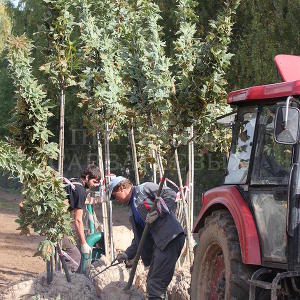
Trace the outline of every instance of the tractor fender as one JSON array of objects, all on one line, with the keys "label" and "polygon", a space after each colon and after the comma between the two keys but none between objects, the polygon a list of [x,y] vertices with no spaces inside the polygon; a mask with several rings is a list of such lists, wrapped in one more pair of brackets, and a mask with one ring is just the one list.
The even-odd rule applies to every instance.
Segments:
[{"label": "tractor fender", "polygon": [[193,232],[197,233],[204,224],[204,221],[207,215],[211,214],[215,210],[227,208],[233,218],[238,234],[240,244],[242,260],[244,264],[261,265],[261,255],[258,235],[255,222],[248,206],[243,197],[236,186],[221,186],[208,191],[204,194],[202,199],[203,205],[194,226]]}]

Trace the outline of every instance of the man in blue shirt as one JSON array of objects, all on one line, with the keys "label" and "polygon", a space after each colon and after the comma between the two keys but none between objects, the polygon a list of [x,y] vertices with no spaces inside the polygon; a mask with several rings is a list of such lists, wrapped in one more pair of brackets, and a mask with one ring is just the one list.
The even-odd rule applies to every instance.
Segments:
[{"label": "man in blue shirt", "polygon": [[149,232],[142,250],[141,257],[145,266],[150,266],[147,278],[147,289],[148,299],[152,300],[157,299],[165,299],[167,288],[173,276],[176,262],[179,257],[185,241],[185,235],[182,227],[174,214],[176,207],[176,194],[171,188],[163,188],[161,195],[162,200],[165,205],[161,205],[160,211],[156,210],[152,213],[149,213],[157,194],[158,189],[158,185],[151,182],[147,182],[138,186],[133,186],[129,180],[119,175],[111,181],[110,188],[111,198],[116,199],[119,203],[128,205],[129,209],[130,220],[134,234],[134,238],[131,244],[125,251],[118,254],[117,258],[119,262],[131,260],[135,257],[137,250],[146,222],[150,224]]}]

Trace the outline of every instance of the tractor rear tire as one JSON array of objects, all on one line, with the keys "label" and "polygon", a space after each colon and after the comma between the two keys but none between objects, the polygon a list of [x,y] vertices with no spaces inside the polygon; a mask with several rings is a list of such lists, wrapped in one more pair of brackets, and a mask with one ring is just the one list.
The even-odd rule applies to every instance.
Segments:
[{"label": "tractor rear tire", "polygon": [[196,252],[192,271],[191,288],[191,300],[246,300],[249,296],[249,285],[248,281],[253,270],[242,263],[241,253],[238,235],[234,222],[230,214],[227,210],[217,210],[206,218],[204,227],[199,231],[199,240]]}]

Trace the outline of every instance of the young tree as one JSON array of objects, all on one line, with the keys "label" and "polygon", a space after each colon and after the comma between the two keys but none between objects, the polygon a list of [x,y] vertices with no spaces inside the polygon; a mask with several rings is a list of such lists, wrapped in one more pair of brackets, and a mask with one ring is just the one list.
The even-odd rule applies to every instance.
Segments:
[{"label": "young tree", "polygon": [[[134,17],[130,18],[130,14],[126,25],[133,28],[133,39],[128,42],[127,53],[130,53],[130,44],[137,49],[138,59],[133,55],[128,59],[127,66],[138,65],[135,72],[128,71],[127,75],[132,81],[132,91],[139,91],[137,98],[144,105],[143,109],[148,109],[155,116],[153,124],[157,125],[150,127],[151,133],[155,133],[155,141],[162,144],[167,155],[169,168],[170,159],[176,152],[178,147],[187,143],[190,138],[187,128],[193,126],[196,132],[206,131],[201,120],[208,117],[212,108],[223,108],[226,82],[224,78],[226,68],[228,67],[231,56],[228,52],[228,46],[230,39],[232,24],[232,17],[239,3],[239,0],[225,2],[225,6],[218,16],[216,21],[210,23],[211,31],[204,40],[200,40],[195,36],[196,32],[195,16],[194,12],[195,2],[190,0],[178,0],[178,7],[179,29],[175,43],[175,56],[172,61],[172,66],[174,81],[171,91],[167,81],[160,80],[158,85],[153,84],[156,79],[160,79],[159,74],[155,73],[156,62],[162,59],[161,53],[157,54],[149,41],[144,38],[145,34],[139,35],[139,26],[135,27]],[[155,28],[155,19],[149,24],[140,16],[144,14],[148,16],[154,11],[159,12],[153,8],[154,4],[149,0],[135,2],[134,11],[149,29]],[[131,285],[142,246],[149,227],[146,225],[137,253],[135,262],[127,288]],[[163,93],[155,93],[162,90],[168,91],[166,96],[160,97]],[[190,233],[189,222],[185,217],[188,234]],[[160,182],[159,195],[164,182]],[[163,181],[168,173],[168,167],[163,177]],[[170,71],[160,68],[158,70],[168,72]],[[144,83],[150,78],[149,85]],[[145,52],[139,52],[144,46]],[[191,246],[191,242],[188,238],[188,245]],[[157,203],[157,199],[154,206],[154,210]],[[148,65],[149,59],[152,64]],[[170,78],[172,83],[172,77],[170,73]],[[151,10],[147,9],[152,6]]]},{"label": "young tree", "polygon": [[55,89],[55,94],[59,100],[60,109],[59,146],[58,169],[61,176],[63,176],[64,148],[64,129],[66,92],[67,88],[76,84],[72,73],[76,58],[76,47],[72,37],[75,25],[73,16],[70,8],[73,1],[67,0],[43,0],[47,8],[47,16],[44,23],[44,28],[47,35],[49,46],[47,50],[48,62],[39,68],[47,73]]},{"label": "young tree", "polygon": [[29,227],[46,239],[40,243],[39,253],[45,260],[49,260],[54,252],[54,247],[64,234],[72,236],[70,225],[71,217],[67,210],[65,202],[66,196],[62,181],[59,177],[57,172],[48,166],[49,159],[56,159],[58,151],[57,144],[49,142],[49,137],[51,133],[47,128],[48,117],[51,116],[49,100],[46,99],[46,93],[43,88],[37,81],[32,74],[32,61],[31,52],[33,47],[30,41],[24,35],[19,37],[10,37],[8,44],[8,57],[10,74],[13,79],[16,91],[17,103],[16,110],[14,114],[14,122],[10,127],[13,137],[6,143],[1,141],[0,162],[0,167],[18,178],[23,185],[23,207],[18,220],[20,225],[21,233],[26,234],[30,232]]},{"label": "young tree", "polygon": [[133,120],[130,124],[135,126],[138,137],[139,166],[141,170],[143,164],[148,163],[152,164],[153,181],[156,182],[156,151],[158,147],[163,146],[163,141],[159,140],[156,133],[158,130],[163,131],[167,126],[166,121],[162,116],[170,110],[171,104],[169,100],[169,96],[174,84],[172,75],[170,69],[170,59],[165,56],[165,44],[162,40],[162,28],[159,24],[161,19],[158,6],[151,1],[138,1],[133,6],[127,5],[128,10],[124,17],[122,27],[122,58],[124,61],[124,81],[127,88],[127,115],[129,120]]},{"label": "young tree", "polygon": [[[112,260],[114,259],[112,221],[112,205],[109,199],[108,188],[110,177],[110,158],[109,143],[111,139],[115,137],[114,132],[123,122],[125,109],[122,103],[122,99],[124,94],[124,88],[120,72],[120,67],[119,51],[118,47],[119,25],[120,20],[118,18],[121,5],[117,2],[105,1],[97,1],[89,2],[85,0],[79,0],[78,3],[81,11],[82,19],[80,26],[83,53],[82,61],[83,69],[79,84],[80,88],[79,95],[83,103],[87,104],[86,123],[91,130],[97,134],[98,142],[99,163],[102,170],[102,178],[106,184],[106,191],[105,200],[102,204],[103,212],[103,219],[105,235],[105,242],[106,254],[110,254]],[[100,137],[104,136],[105,148],[105,173],[102,158],[102,149]],[[95,18],[90,11],[93,5],[102,12]],[[107,220],[107,203],[109,203],[109,227]]]}]

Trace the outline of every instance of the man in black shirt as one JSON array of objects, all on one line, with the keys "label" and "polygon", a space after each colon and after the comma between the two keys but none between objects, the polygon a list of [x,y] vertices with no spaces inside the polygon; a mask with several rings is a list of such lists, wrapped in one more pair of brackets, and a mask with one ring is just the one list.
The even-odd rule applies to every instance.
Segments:
[{"label": "man in black shirt", "polygon": [[[95,186],[99,183],[100,177],[100,171],[98,167],[94,165],[89,165],[82,173],[80,179],[71,180],[66,187],[66,191],[68,195],[69,211],[73,213],[74,221],[74,225],[77,235],[78,244],[80,245],[80,249],[82,254],[89,254],[92,252],[92,248],[87,244],[84,232],[83,215],[83,209],[85,204],[86,198],[86,189],[91,188]],[[79,249],[74,245],[71,242],[67,237],[64,237],[62,241],[62,247],[72,259],[66,259],[67,264],[71,271],[75,272],[78,268],[80,264],[81,255]]]}]

